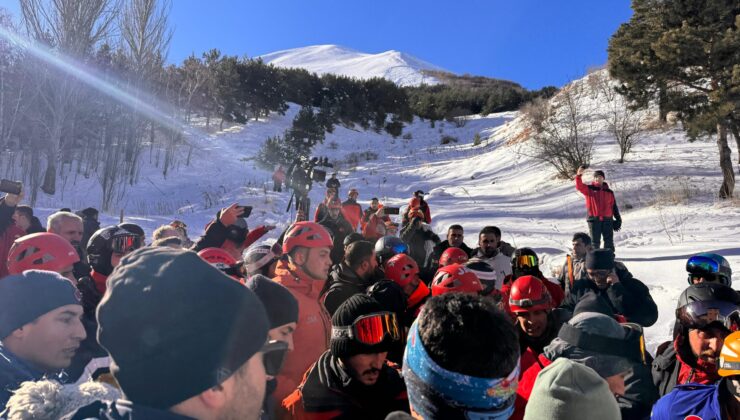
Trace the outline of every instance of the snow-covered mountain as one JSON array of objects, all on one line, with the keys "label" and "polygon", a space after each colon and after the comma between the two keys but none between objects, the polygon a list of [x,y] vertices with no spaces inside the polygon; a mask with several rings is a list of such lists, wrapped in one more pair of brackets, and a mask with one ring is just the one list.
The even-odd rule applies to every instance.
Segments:
[{"label": "snow-covered mountain", "polygon": [[436,71],[447,71],[442,68],[402,52],[392,50],[376,54],[369,54],[336,45],[317,45],[280,51],[260,56],[266,62],[280,67],[293,68],[303,68],[311,72],[322,74],[330,73],[362,79],[377,77],[386,78],[401,86],[412,86],[424,83],[429,84],[435,84],[440,81],[425,73],[429,70]]}]

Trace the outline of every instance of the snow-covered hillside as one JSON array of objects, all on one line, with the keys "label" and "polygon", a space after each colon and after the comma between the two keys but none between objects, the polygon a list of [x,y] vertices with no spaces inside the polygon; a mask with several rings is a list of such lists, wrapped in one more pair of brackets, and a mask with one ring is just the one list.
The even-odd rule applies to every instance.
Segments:
[{"label": "snow-covered hillside", "polygon": [[[515,142],[527,125],[517,112],[469,117],[463,127],[443,121],[432,128],[429,122],[416,120],[404,129],[404,137],[394,139],[383,133],[338,127],[315,152],[337,161],[343,196],[350,187],[358,188],[363,207],[375,195],[389,205],[402,206],[417,188],[428,192],[434,230],[442,236],[450,224],[459,223],[465,227],[467,245],[476,246],[476,232],[485,225],[498,225],[503,231],[503,239],[517,246],[533,247],[542,258],[543,272],[552,276],[562,263],[574,232],[586,231],[584,200],[570,180],[557,179],[554,170],[528,156],[528,141]],[[717,149],[712,139],[690,143],[678,127],[647,133],[622,165],[617,163],[618,149],[612,138],[600,127],[591,168],[604,170],[621,206],[624,223],[623,230],[615,235],[617,254],[635,276],[647,284],[661,311],[657,324],[647,330],[647,342],[652,351],[660,341],[668,340],[677,297],[687,285],[684,263],[690,254],[706,250],[726,256],[738,274],[740,270],[740,207],[737,202],[721,202],[713,198],[722,178],[717,167]],[[287,129],[299,107],[293,106],[285,116],[275,116],[210,135],[190,133],[195,149],[190,167],[182,163],[165,180],[154,166],[142,169],[142,182],[130,188],[122,205],[127,219],[142,224],[148,232],[176,217],[188,223],[195,237],[219,208],[235,202],[256,207],[249,222],[252,227],[265,222],[279,225],[271,234],[274,239],[289,223],[293,215],[285,212],[290,193],[275,194],[267,188],[271,173],[257,169],[252,161],[264,139]],[[43,217],[65,205],[76,209],[99,204],[100,188],[95,179],[78,178],[59,182],[65,190],[55,198],[42,197],[36,211]],[[583,97],[595,113],[604,107],[604,99],[586,88]],[[325,189],[317,184],[311,194],[314,205],[322,198]],[[104,224],[117,221],[117,211],[103,216]],[[442,136],[457,138],[458,142],[441,146]],[[479,146],[472,144],[476,133],[484,140]]]},{"label": "snow-covered hillside", "polygon": [[434,84],[438,83],[437,79],[424,73],[428,70],[439,71],[447,71],[440,67],[424,61],[405,53],[393,50],[375,54],[364,53],[336,45],[317,45],[280,51],[264,55],[260,57],[267,63],[286,68],[302,68],[318,74],[324,74],[328,73],[342,75],[360,79],[366,79],[376,77],[386,78],[401,86],[413,86],[423,84]]}]

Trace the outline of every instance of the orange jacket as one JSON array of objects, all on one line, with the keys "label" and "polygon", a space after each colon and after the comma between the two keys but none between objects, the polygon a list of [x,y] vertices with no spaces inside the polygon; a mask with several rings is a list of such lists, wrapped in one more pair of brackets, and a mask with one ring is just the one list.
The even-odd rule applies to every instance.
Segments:
[{"label": "orange jacket", "polygon": [[342,205],[342,213],[345,219],[349,222],[353,229],[357,230],[357,228],[363,215],[362,207],[354,200],[348,199]]},{"label": "orange jacket", "polygon": [[277,378],[277,388],[274,394],[274,399],[278,404],[296,389],[301,382],[304,374],[319,358],[328,348],[331,329],[331,321],[328,313],[323,304],[319,299],[320,293],[325,285],[326,279],[317,280],[310,277],[301,269],[285,260],[281,260],[277,265],[275,281],[285,286],[298,301],[299,309],[297,327],[293,337],[295,350],[288,353],[280,373]]}]

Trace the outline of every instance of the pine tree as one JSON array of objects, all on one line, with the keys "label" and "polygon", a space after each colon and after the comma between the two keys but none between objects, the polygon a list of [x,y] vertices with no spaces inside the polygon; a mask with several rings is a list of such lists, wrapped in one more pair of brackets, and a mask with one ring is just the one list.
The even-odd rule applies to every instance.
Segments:
[{"label": "pine tree", "polygon": [[720,198],[732,198],[735,183],[730,150],[727,139],[729,131],[740,119],[740,3],[736,0],[633,0],[634,14],[628,23],[622,25],[609,42],[609,69],[611,74],[621,82],[620,91],[640,107],[646,106],[652,98],[658,97],[662,110],[669,109],[677,111],[689,136],[693,139],[705,134],[716,134],[723,180],[719,193]]}]

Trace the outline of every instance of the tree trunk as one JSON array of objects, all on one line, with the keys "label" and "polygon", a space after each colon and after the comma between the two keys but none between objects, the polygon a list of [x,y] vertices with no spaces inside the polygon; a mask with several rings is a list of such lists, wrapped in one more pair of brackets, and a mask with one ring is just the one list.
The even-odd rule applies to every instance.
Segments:
[{"label": "tree trunk", "polygon": [[738,122],[735,121],[731,122],[730,127],[732,134],[736,141],[738,154],[738,164],[740,164],[740,130],[738,124]]},{"label": "tree trunk", "polygon": [[667,122],[667,115],[670,110],[668,107],[667,94],[665,86],[661,85],[658,90],[658,97],[659,117],[659,121],[663,123]]},{"label": "tree trunk", "polygon": [[727,139],[727,127],[725,121],[719,123],[717,128],[718,132],[718,139],[717,141],[719,150],[720,166],[723,176],[723,182],[719,192],[719,198],[724,199],[732,198],[735,184],[735,178],[732,165],[731,150],[729,147]]}]

